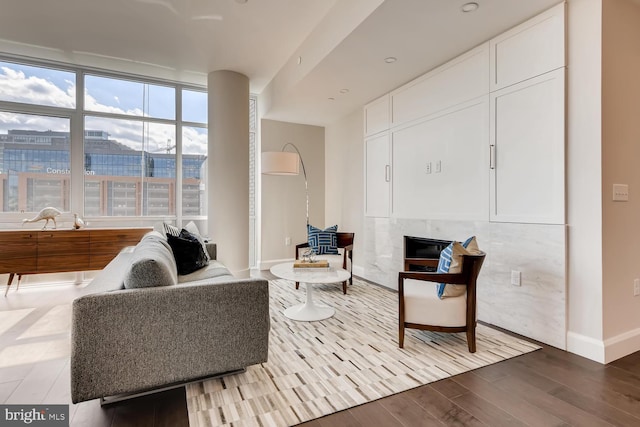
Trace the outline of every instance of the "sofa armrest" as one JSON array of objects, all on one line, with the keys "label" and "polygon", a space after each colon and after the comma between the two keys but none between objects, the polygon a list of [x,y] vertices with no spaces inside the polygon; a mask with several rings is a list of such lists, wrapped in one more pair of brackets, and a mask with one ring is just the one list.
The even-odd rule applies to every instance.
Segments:
[{"label": "sofa armrest", "polygon": [[220,373],[241,369],[247,366],[267,361],[270,323],[268,281],[260,279],[238,279],[232,281],[214,284],[184,284],[167,287],[130,289],[83,296],[73,301],[71,360],[71,390],[73,403],[95,398],[148,390],[176,383],[186,382]]}]

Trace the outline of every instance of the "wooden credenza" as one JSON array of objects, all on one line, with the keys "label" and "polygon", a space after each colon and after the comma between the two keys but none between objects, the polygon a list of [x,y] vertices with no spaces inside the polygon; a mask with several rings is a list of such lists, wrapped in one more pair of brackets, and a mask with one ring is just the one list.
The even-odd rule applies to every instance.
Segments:
[{"label": "wooden credenza", "polygon": [[7,284],[6,295],[15,274],[21,275],[30,274],[81,271],[102,269],[125,247],[137,244],[144,234],[153,229],[149,228],[116,228],[94,229],[64,230],[40,230],[10,231],[0,230],[0,274],[10,273]]}]

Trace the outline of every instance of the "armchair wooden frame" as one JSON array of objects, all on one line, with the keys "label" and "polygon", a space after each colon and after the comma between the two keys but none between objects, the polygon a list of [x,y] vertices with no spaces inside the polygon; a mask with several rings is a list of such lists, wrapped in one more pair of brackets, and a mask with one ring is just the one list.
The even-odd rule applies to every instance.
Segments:
[{"label": "armchair wooden frame", "polygon": [[[466,332],[469,352],[474,353],[476,350],[476,327],[477,323],[476,314],[477,310],[476,291],[476,281],[485,258],[485,252],[477,255],[463,255],[462,266],[461,272],[456,274],[428,272],[413,272],[405,271],[399,273],[398,291],[399,299],[399,347],[403,348],[404,342],[405,328],[425,330],[440,332],[453,333]],[[439,283],[466,285],[467,289],[466,294],[466,320],[465,325],[452,327],[448,326],[426,325],[405,322],[404,291],[404,279],[411,279]],[[431,263],[437,267],[438,260],[434,259]]]},{"label": "armchair wooden frame", "polygon": [[[342,282],[343,290],[343,294],[347,294],[347,282],[351,287],[353,275],[352,271],[353,261],[353,251],[354,233],[341,232],[337,232],[337,246],[339,249],[343,249],[343,261],[342,268],[349,271],[350,275],[349,280]],[[308,241],[307,242],[296,245],[295,260],[299,259],[300,248],[301,249],[309,247]],[[299,282],[295,282],[296,289],[299,289]],[[348,264],[347,260],[351,261]]]}]

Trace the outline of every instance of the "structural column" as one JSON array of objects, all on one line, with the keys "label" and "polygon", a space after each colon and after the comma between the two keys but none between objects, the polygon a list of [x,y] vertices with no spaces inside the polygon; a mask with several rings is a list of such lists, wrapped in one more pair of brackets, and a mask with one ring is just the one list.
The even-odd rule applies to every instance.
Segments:
[{"label": "structural column", "polygon": [[218,259],[224,263],[235,275],[248,275],[249,263],[249,80],[247,76],[233,71],[221,70],[209,73],[208,78],[208,219],[208,234],[213,242],[217,244]]}]

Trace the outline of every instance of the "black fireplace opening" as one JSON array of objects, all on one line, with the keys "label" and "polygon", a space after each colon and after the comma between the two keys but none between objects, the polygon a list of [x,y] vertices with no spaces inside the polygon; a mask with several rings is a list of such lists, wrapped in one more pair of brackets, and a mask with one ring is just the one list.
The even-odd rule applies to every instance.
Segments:
[{"label": "black fireplace opening", "polygon": [[435,272],[437,268],[437,261],[440,256],[440,252],[448,246],[451,242],[449,241],[436,239],[408,236],[404,236],[404,249],[405,271],[420,271]]}]

